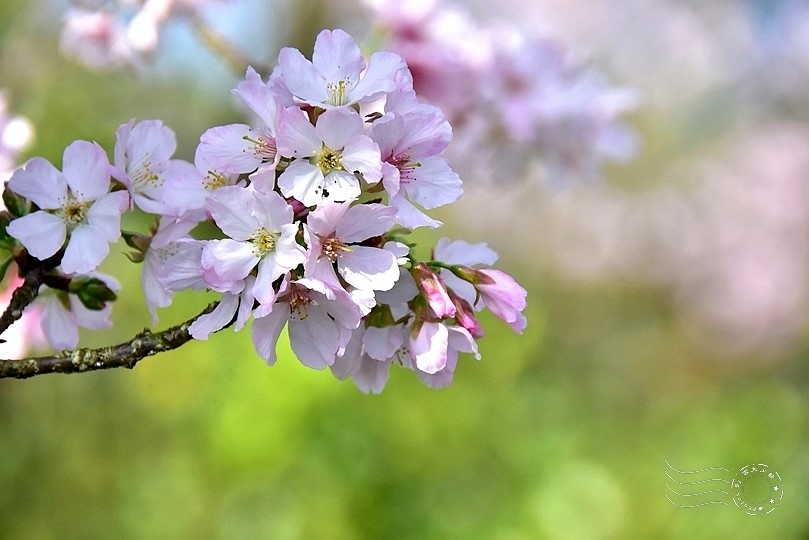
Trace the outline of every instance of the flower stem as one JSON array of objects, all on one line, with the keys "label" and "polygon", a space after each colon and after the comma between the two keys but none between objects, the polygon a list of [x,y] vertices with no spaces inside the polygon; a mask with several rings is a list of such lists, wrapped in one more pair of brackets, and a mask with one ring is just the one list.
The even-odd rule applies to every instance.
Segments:
[{"label": "flower stem", "polygon": [[14,378],[23,379],[50,373],[76,373],[123,367],[131,369],[145,357],[176,349],[193,339],[188,330],[192,322],[197,318],[212,311],[219,302],[213,302],[195,317],[178,325],[157,333],[153,333],[146,329],[126,342],[111,346],[94,349],[78,349],[62,352],[52,356],[16,360],[0,359],[0,378]]}]

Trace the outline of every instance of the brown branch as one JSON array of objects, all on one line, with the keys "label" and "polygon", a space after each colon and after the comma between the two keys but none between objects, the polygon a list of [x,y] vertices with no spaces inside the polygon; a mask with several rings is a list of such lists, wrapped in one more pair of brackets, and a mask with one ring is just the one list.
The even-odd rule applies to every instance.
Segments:
[{"label": "brown branch", "polygon": [[229,68],[233,73],[239,76],[243,76],[248,65],[252,65],[257,70],[261,73],[268,71],[267,67],[256,62],[251,62],[249,58],[234,46],[230,41],[210,27],[204,19],[197,15],[190,17],[192,27],[196,35],[203,45],[220,58]]},{"label": "brown branch", "polygon": [[37,266],[25,273],[24,282],[13,292],[10,302],[6,309],[0,317],[0,335],[6,331],[12,324],[21,318],[24,310],[37,296],[46,274],[46,270],[41,266]]},{"label": "brown branch", "polygon": [[143,358],[178,348],[193,339],[188,330],[192,322],[199,317],[212,311],[219,302],[213,302],[195,317],[178,325],[157,333],[153,333],[146,329],[127,342],[116,345],[94,349],[78,349],[64,352],[51,356],[18,360],[0,359],[0,378],[14,378],[23,379],[50,373],[76,373],[123,367],[131,369]]}]

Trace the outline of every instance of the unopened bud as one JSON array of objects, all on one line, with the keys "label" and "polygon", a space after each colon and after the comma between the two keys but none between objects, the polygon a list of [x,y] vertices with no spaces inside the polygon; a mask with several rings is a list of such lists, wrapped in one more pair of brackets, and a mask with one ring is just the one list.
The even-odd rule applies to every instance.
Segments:
[{"label": "unopened bud", "polygon": [[116,300],[117,296],[109,287],[105,282],[97,278],[86,276],[81,276],[71,280],[68,292],[75,294],[86,308],[92,310],[100,310],[104,308],[107,302]]},{"label": "unopened bud", "polygon": [[474,285],[490,285],[494,283],[494,280],[479,270],[463,265],[453,265],[450,269],[454,275]]},{"label": "unopened bud", "polygon": [[440,277],[428,268],[426,264],[420,262],[412,265],[411,272],[422,295],[426,300],[429,306],[436,316],[440,318],[447,317],[453,317],[455,314],[455,308]]},{"label": "unopened bud", "polygon": [[467,301],[450,291],[450,295],[456,308],[456,313],[455,317],[457,324],[467,330],[474,339],[482,338],[485,334],[481,326],[477,320],[473,309]]},{"label": "unopened bud", "polygon": [[0,249],[4,249],[10,251],[12,250],[16,243],[15,239],[8,234],[6,229],[12,219],[12,218],[9,212],[4,210],[5,211],[0,211]]},{"label": "unopened bud", "polygon": [[2,195],[3,202],[6,208],[12,217],[20,217],[29,213],[30,209],[30,204],[28,200],[8,189],[7,182]]},{"label": "unopened bud", "polygon": [[136,251],[125,254],[132,262],[139,263],[144,262],[145,254],[149,247],[151,242],[151,237],[139,233],[128,231],[122,231],[121,234],[126,244]]}]

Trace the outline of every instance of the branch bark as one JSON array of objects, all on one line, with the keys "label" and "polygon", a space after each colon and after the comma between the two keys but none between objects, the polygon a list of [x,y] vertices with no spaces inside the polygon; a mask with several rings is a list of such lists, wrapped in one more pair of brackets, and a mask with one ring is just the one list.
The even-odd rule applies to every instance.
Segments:
[{"label": "branch bark", "polygon": [[193,339],[188,330],[192,322],[199,317],[212,311],[219,302],[213,302],[195,317],[178,325],[157,333],[153,333],[147,329],[126,342],[111,346],[94,349],[79,349],[67,351],[51,356],[16,360],[0,359],[0,378],[14,378],[23,379],[50,373],[76,373],[123,367],[131,369],[143,358],[178,348]]},{"label": "branch bark", "polygon": [[41,266],[37,266],[25,273],[24,281],[13,293],[9,304],[6,309],[0,317],[0,335],[6,331],[12,324],[21,318],[24,310],[37,296],[46,274],[46,270]]}]

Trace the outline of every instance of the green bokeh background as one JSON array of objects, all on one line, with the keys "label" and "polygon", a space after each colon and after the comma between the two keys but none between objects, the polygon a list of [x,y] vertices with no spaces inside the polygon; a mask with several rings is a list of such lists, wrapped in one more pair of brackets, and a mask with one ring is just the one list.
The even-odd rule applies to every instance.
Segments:
[{"label": "green bokeh background", "polygon": [[[26,381],[0,381],[0,539],[127,538],[438,539],[809,538],[809,436],[806,417],[809,382],[806,339],[770,364],[712,363],[711,353],[688,342],[674,316],[670,291],[624,280],[571,282],[533,258],[531,248],[518,258],[505,237],[470,237],[466,214],[450,210],[440,213],[448,236],[483,241],[505,253],[498,266],[512,273],[529,291],[528,330],[519,337],[494,317],[483,317],[487,335],[480,343],[482,362],[463,357],[453,386],[436,392],[421,385],[411,373],[395,368],[382,396],[364,396],[352,384],[300,366],[282,335],[278,365],[268,369],[253,351],[248,334],[226,332],[143,362],[135,369],[70,376],[51,375]],[[8,0],[0,4],[0,87],[8,88],[15,112],[29,117],[36,126],[37,142],[30,152],[60,164],[63,147],[76,138],[94,139],[111,152],[116,126],[132,118],[161,118],[178,132],[180,158],[191,159],[199,135],[208,127],[243,118],[228,92],[237,79],[213,67],[206,85],[195,71],[136,77],[127,72],[91,73],[57,55],[58,17],[48,13],[55,6]],[[664,497],[664,458],[685,470],[721,465],[734,471],[749,463],[767,463],[782,474],[786,496],[773,514],[756,518],[724,505],[686,510],[673,506]],[[125,290],[114,308],[115,331],[83,334],[83,345],[117,343],[150,324],[139,290],[139,268],[127,261],[119,244],[102,270],[120,277]],[[637,186],[664,160],[682,159],[681,137],[642,112],[632,120],[652,142],[645,157],[630,167],[610,169],[610,179]],[[211,300],[203,295],[180,295],[172,308],[161,313],[161,328],[185,319]],[[295,18],[277,39],[307,47],[327,15],[322,22]],[[144,229],[146,222],[128,216],[128,227]]]}]

